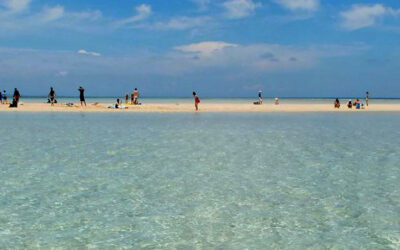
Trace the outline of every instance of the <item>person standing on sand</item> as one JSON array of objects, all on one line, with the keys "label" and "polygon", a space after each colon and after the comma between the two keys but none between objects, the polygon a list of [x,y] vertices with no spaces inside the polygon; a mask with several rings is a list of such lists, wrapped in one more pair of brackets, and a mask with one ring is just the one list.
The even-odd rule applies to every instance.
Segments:
[{"label": "person standing on sand", "polygon": [[3,102],[3,98],[1,90],[0,93],[0,103],[3,104],[5,104]]},{"label": "person standing on sand", "polygon": [[125,98],[125,104],[127,105],[129,101],[129,95],[130,94],[126,93]]},{"label": "person standing on sand", "polygon": [[131,105],[135,104],[134,103],[134,91],[132,91],[131,94]]},{"label": "person standing on sand", "polygon": [[369,106],[369,98],[370,96],[368,90],[366,93],[366,106]]},{"label": "person standing on sand", "polygon": [[3,100],[4,104],[7,104],[7,97],[6,90],[3,90]]},{"label": "person standing on sand", "polygon": [[134,104],[137,105],[138,103],[139,93],[136,87],[133,93],[134,93]]},{"label": "person standing on sand", "polygon": [[49,95],[48,96],[50,100],[51,106],[54,106],[56,94],[52,86],[50,89]]},{"label": "person standing on sand", "polygon": [[17,104],[17,107],[19,102],[20,96],[20,94],[17,88],[15,88],[14,91],[13,97],[15,100]]},{"label": "person standing on sand", "polygon": [[86,103],[84,93],[85,90],[81,85],[78,89],[78,90],[80,93],[80,101],[82,107],[84,103],[85,107],[86,105]]},{"label": "person standing on sand", "polygon": [[195,106],[196,111],[198,111],[198,105],[200,102],[200,98],[198,97],[196,92],[193,92],[193,94]]},{"label": "person standing on sand", "polygon": [[263,103],[262,92],[260,89],[258,93],[259,104],[261,105]]}]

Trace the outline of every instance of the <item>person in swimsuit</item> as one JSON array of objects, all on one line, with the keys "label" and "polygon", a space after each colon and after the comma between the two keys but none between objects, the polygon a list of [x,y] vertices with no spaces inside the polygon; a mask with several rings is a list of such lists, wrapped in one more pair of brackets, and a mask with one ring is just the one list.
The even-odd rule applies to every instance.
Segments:
[{"label": "person in swimsuit", "polygon": [[121,104],[120,99],[117,99],[115,104],[115,108],[118,109],[120,108]]},{"label": "person in swimsuit", "polygon": [[193,94],[195,106],[196,111],[198,111],[198,105],[200,102],[200,98],[198,97],[196,92],[193,92]]},{"label": "person in swimsuit", "polygon": [[132,91],[131,96],[131,105],[135,104],[134,103],[134,95],[135,97],[134,91]]},{"label": "person in swimsuit", "polygon": [[134,93],[134,104],[137,105],[138,103],[139,92],[138,91],[136,87],[133,93]]},{"label": "person in swimsuit", "polygon": [[53,106],[54,106],[56,94],[52,86],[50,89],[49,95],[48,96],[52,107]]},{"label": "person in swimsuit", "polygon": [[85,99],[84,94],[85,89],[84,88],[80,86],[78,90],[80,93],[80,98],[81,106],[83,106],[83,103],[86,107],[86,103]]},{"label": "person in swimsuit", "polygon": [[366,93],[366,106],[369,106],[369,98],[370,96],[368,90]]},{"label": "person in swimsuit", "polygon": [[337,97],[334,103],[334,107],[339,109],[340,107],[340,102],[338,98]]},{"label": "person in swimsuit", "polygon": [[0,93],[0,103],[3,104],[3,98],[1,90]]},{"label": "person in swimsuit", "polygon": [[258,93],[259,104],[261,105],[263,102],[262,93],[261,89]]},{"label": "person in swimsuit", "polygon": [[349,109],[353,109],[352,108],[353,105],[351,100],[349,100],[347,106]]}]

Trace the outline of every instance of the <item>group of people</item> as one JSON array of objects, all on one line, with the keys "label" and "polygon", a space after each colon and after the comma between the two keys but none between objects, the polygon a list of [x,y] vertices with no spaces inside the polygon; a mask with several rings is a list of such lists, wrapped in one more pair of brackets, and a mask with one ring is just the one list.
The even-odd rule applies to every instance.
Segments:
[{"label": "group of people", "polygon": [[[255,105],[259,105],[263,104],[262,90],[261,92],[261,89],[258,93],[258,101],[252,103]],[[274,103],[275,105],[279,105],[279,98],[275,98]]]},{"label": "group of people", "polygon": [[[137,88],[135,88],[134,91],[133,90],[130,97],[131,101],[130,104],[133,105],[137,105],[141,104],[139,102],[139,92]],[[125,104],[129,104],[129,95],[128,92],[125,96]]]},{"label": "group of people", "polygon": [[[357,99],[353,101],[350,99],[347,104],[347,108],[352,109],[354,106],[355,108],[356,109],[365,109],[365,107],[364,103],[360,103],[362,102],[357,98]],[[334,103],[334,107],[338,109],[339,109],[341,105],[339,100],[337,97]],[[366,96],[365,101],[366,106],[369,106],[369,96],[370,98],[369,92],[366,92]]]},{"label": "group of people", "polygon": [[[48,95],[48,99],[47,103],[50,103],[52,107],[55,103],[57,103],[56,97],[56,93],[53,87],[50,87],[50,90]],[[81,106],[86,106],[85,96],[84,93],[85,90],[81,85],[78,89],[79,93]]]},{"label": "group of people", "polygon": [[17,108],[19,103],[20,98],[21,96],[19,91],[16,87],[14,90],[13,99],[11,103],[8,102],[6,90],[3,90],[3,92],[0,91],[0,100],[1,104],[9,104],[9,107],[12,108]]}]

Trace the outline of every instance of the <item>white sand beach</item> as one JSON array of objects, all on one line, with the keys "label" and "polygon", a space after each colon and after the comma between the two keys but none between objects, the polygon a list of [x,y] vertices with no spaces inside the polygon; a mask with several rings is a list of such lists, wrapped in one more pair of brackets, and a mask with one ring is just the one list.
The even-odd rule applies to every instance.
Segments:
[{"label": "white sand beach", "polygon": [[[340,109],[335,109],[332,104],[310,103],[294,103],[292,102],[287,104],[283,103],[279,105],[270,104],[256,105],[252,104],[221,102],[202,102],[199,108],[199,112],[400,112],[400,104],[394,103],[382,103],[370,105],[364,109],[356,110],[355,108],[349,109],[343,104]],[[195,112],[193,103],[145,103],[141,105],[127,105],[127,109],[111,109],[107,107],[111,105],[110,103],[99,103],[96,105],[90,103],[85,107],[76,104],[70,108],[64,104],[56,104],[54,107],[49,104],[34,102],[29,103],[24,103],[17,108],[9,108],[8,105],[0,105],[0,112],[150,112]]]}]

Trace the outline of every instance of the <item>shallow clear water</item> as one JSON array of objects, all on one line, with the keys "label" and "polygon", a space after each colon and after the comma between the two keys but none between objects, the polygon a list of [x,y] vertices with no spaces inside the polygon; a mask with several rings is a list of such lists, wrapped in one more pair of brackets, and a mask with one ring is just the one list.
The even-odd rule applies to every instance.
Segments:
[{"label": "shallow clear water", "polygon": [[[326,98],[281,98],[279,103],[283,104],[332,104],[334,101],[334,99]],[[205,98],[201,97],[202,103],[227,103],[250,104],[255,101],[259,101],[257,97],[251,98]],[[193,97],[185,98],[153,98],[146,97],[138,99],[142,104],[151,103],[193,103]],[[110,104],[114,104],[117,98],[125,101],[124,97],[88,97],[86,99],[87,103],[92,103],[96,102]],[[371,99],[369,104],[400,104],[400,99]],[[21,99],[22,103],[43,102],[43,103],[47,102],[47,97],[29,97]],[[59,103],[69,103],[71,102],[76,104],[80,103],[78,97],[61,97],[57,99]],[[274,104],[274,98],[264,98],[264,104]],[[340,99],[341,104],[347,103],[349,99]],[[365,100],[360,98],[361,102],[365,102]]]},{"label": "shallow clear water", "polygon": [[64,114],[0,113],[2,148],[0,152],[0,248],[104,248],[193,249],[197,248],[240,249],[319,249],[323,248],[344,249],[398,249],[400,245],[400,113],[358,114],[129,114]]}]

